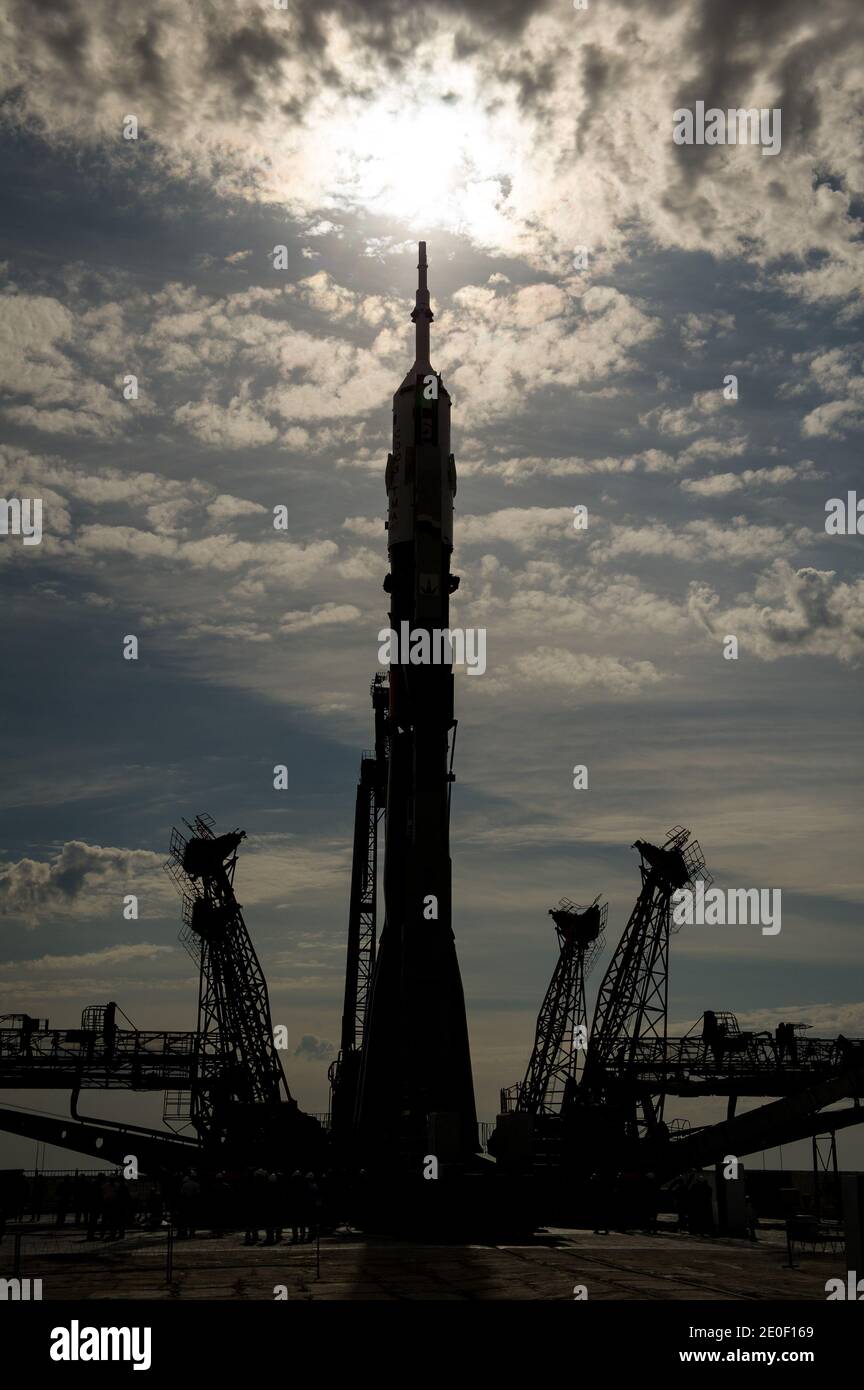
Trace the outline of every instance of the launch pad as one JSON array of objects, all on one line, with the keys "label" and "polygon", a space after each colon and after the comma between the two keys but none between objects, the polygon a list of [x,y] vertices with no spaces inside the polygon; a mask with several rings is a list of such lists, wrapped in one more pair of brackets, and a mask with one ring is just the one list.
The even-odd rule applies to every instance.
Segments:
[{"label": "launch pad", "polygon": [[32,1237],[33,1255],[24,1248],[23,1277],[41,1277],[43,1301],[180,1302],[187,1305],[198,1300],[227,1302],[440,1301],[537,1301],[562,1303],[635,1300],[667,1303],[685,1301],[824,1301],[826,1280],[846,1276],[842,1253],[802,1253],[793,1269],[785,1268],[783,1239],[762,1237],[756,1247],[739,1240],[704,1240],[663,1230],[656,1235],[614,1232],[607,1236],[554,1227],[527,1241],[463,1244],[390,1238],[369,1239],[357,1231],[324,1236],[319,1245],[246,1249],[232,1235],[201,1239],[176,1248],[168,1278],[164,1235],[137,1235],[105,1248],[83,1245],[80,1232],[67,1231],[55,1239]]},{"label": "launch pad", "polygon": [[[450,437],[450,397],[430,358],[430,306],[425,243],[421,242],[415,308],[415,360],[392,399],[393,443],[386,464],[389,632],[412,634],[370,684],[375,747],[361,758],[356,798],[340,1052],[331,1067],[330,1129],[302,1111],[290,1093],[274,1041],[267,984],[232,885],[244,831],[221,833],[205,814],[172,833],[168,869],[182,894],[182,939],[199,970],[198,1022],[194,1031],[151,1033],[123,1026],[116,1003],[86,1009],[79,1028],[55,1028],[21,1013],[0,1021],[0,1089],[70,1089],[69,1119],[8,1108],[0,1112],[2,1129],[119,1163],[134,1152],[142,1170],[168,1181],[193,1168],[211,1178],[227,1169],[339,1174],[341,1221],[389,1236],[502,1242],[550,1225],[573,1226],[602,1214],[638,1230],[663,1186],[692,1180],[707,1166],[862,1122],[864,1044],[857,1040],[804,1038],[805,1024],[786,1021],[772,1034],[742,1032],[733,1014],[709,1008],[687,1037],[668,1036],[669,957],[675,893],[711,882],[698,843],[679,825],[657,844],[636,839],[641,888],[602,979],[592,1021],[586,1013],[586,979],[602,949],[609,911],[598,897],[586,908],[565,899],[551,910],[558,952],[523,1081],[502,1090],[500,1114],[486,1153],[479,1142],[465,1003],[453,929],[450,818],[457,725],[448,604],[461,579],[451,572],[457,475]],[[83,1089],[164,1090],[166,1130],[81,1118],[77,1106]],[[691,1128],[666,1113],[669,1096],[727,1096],[727,1118],[721,1124]],[[772,1098],[747,1114],[735,1114],[740,1096]],[[482,675],[478,646],[468,669]]]}]

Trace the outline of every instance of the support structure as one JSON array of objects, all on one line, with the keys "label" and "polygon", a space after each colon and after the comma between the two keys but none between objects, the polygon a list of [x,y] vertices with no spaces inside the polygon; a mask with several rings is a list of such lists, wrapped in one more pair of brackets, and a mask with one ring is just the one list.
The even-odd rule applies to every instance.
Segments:
[{"label": "support structure", "polygon": [[642,889],[599,989],[582,1086],[594,1104],[608,1102],[625,1107],[625,1127],[631,1140],[656,1133],[663,1119],[663,1091],[652,1097],[643,1093],[639,1099],[640,1116],[631,1098],[615,1084],[622,1071],[626,1072],[638,1048],[654,1044],[665,1056],[668,995],[668,958],[672,894],[699,876],[709,882],[699,846],[682,827],[674,827],[660,848],[640,840],[633,846],[639,851]]},{"label": "support structure", "polygon": [[833,1129],[826,1133],[812,1136],[812,1160],[814,1215],[818,1219],[829,1213],[836,1217],[841,1209],[840,1179],[836,1139],[836,1133]]},{"label": "support structure", "polygon": [[[233,882],[243,830],[216,837],[211,816],[199,815],[190,825],[188,839],[175,828],[170,839],[171,856],[165,867],[181,890],[186,941],[199,964],[199,986],[197,1071],[191,1094],[191,1122],[204,1143],[219,1149],[245,1124],[262,1136],[278,1122],[281,1106],[297,1108],[290,1095],[274,1037],[266,981],[234,893]],[[218,1052],[211,1047],[213,1037],[221,1039]]]},{"label": "support structure", "polygon": [[328,1072],[331,1088],[331,1130],[335,1142],[344,1150],[352,1145],[359,1077],[369,1000],[377,950],[378,850],[380,827],[386,807],[387,764],[387,721],[388,689],[386,673],[378,672],[371,687],[375,735],[375,749],[362,755],[356,793],[345,984],[339,1053]]},{"label": "support structure", "polygon": [[603,944],[608,905],[595,903],[586,908],[575,905],[567,899],[562,899],[557,908],[548,910],[555,924],[559,954],[537,1021],[534,1045],[524,1080],[521,1084],[502,1092],[502,1112],[516,1111],[536,1116],[557,1115],[572,1096],[579,1079],[588,1039],[585,980]]}]

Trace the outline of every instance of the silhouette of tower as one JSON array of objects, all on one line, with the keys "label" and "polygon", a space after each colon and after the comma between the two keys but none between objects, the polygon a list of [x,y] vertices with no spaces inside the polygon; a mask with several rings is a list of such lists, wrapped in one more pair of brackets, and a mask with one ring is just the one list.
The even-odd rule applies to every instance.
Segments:
[{"label": "silhouette of tower", "polygon": [[[443,1163],[463,1161],[477,1150],[477,1127],[464,999],[452,928],[449,816],[455,726],[452,663],[410,664],[403,642],[389,668],[388,752],[383,890],[385,919],[377,954],[365,1030],[357,1118],[361,1153],[385,1166],[390,1163],[411,1169],[431,1152]],[[425,243],[420,243],[415,309],[415,361],[393,398],[393,447],[387,461],[389,573],[383,585],[390,598],[390,629],[398,635],[424,633],[433,652],[432,632],[449,630],[449,598],[460,582],[450,571],[456,474],[450,447],[450,398],[429,360],[430,310]]]},{"label": "silhouette of tower", "polygon": [[559,955],[537,1021],[534,1045],[524,1081],[502,1094],[502,1110],[508,1109],[511,1097],[517,1110],[534,1115],[557,1115],[570,1098],[578,1082],[587,1043],[586,979],[603,944],[608,904],[599,905],[599,897],[586,909],[562,898],[557,909],[550,909],[559,945]]}]

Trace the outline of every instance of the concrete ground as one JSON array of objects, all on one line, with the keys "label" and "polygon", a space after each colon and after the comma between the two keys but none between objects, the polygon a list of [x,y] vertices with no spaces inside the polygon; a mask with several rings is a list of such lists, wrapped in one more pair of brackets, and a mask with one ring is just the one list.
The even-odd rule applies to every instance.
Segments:
[{"label": "concrete ground", "polygon": [[[121,1242],[85,1242],[83,1230],[23,1227],[20,1277],[42,1278],[42,1300],[272,1300],[278,1296],[292,1300],[480,1300],[571,1301],[576,1284],[585,1287],[588,1300],[816,1300],[825,1302],[825,1280],[846,1273],[843,1253],[795,1253],[796,1270],[786,1268],[786,1249],[779,1232],[760,1233],[760,1243],[693,1237],[669,1231],[654,1235],[615,1233],[602,1236],[583,1231],[553,1229],[521,1245],[436,1245],[367,1237],[344,1231],[321,1238],[319,1274],[314,1244],[245,1247],[238,1232],[217,1239],[207,1234],[175,1243],[173,1275],[167,1283],[165,1232],[132,1234]],[[9,1230],[0,1248],[0,1276],[11,1276],[13,1237]]]}]

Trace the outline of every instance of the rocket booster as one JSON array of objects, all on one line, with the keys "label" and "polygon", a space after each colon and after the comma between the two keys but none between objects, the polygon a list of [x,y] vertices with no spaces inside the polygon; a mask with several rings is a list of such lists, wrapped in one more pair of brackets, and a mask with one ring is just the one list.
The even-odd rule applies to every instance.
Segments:
[{"label": "rocket booster", "polygon": [[[451,740],[455,730],[452,668],[449,662],[410,664],[403,648],[390,668],[389,761],[385,830],[384,883],[385,920],[377,958],[366,1031],[358,1117],[360,1132],[404,1159],[430,1152],[430,1125],[436,1134],[441,1158],[463,1159],[477,1148],[476,1120],[465,1007],[452,927],[449,822]],[[450,447],[450,398],[430,361],[430,307],[425,243],[420,243],[415,310],[415,361],[393,397],[393,446],[386,465],[389,572],[383,584],[390,601],[390,629],[427,634],[449,629],[449,598],[460,582],[450,571],[456,470]]]}]

